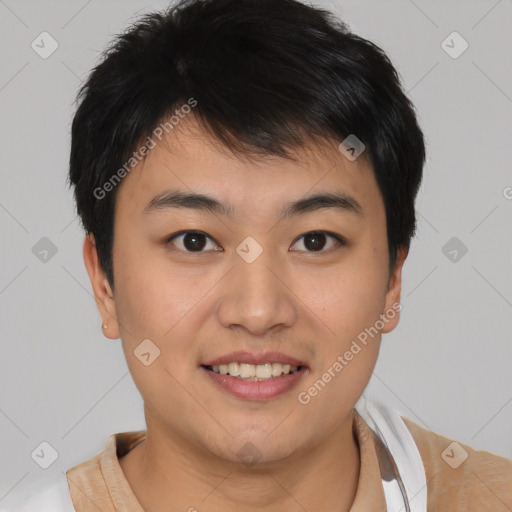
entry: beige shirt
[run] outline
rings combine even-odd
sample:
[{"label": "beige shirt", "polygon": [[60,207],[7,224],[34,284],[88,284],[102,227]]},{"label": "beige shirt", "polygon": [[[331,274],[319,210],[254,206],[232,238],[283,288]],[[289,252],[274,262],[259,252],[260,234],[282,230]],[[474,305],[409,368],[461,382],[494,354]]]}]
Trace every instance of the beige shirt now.
[{"label": "beige shirt", "polygon": [[[512,512],[512,461],[483,451],[476,451],[465,445],[458,443],[468,454],[467,459],[455,469],[440,455],[451,445],[452,440],[424,429],[407,418],[402,417],[417,445],[425,468],[427,487],[428,511],[443,512],[473,511]],[[127,482],[118,460],[146,438],[146,431],[115,433],[109,437],[105,450],[93,458],[70,469],[66,473],[73,503],[77,512],[145,512]],[[361,462],[357,493],[350,512],[370,512],[385,511],[386,507],[376,450],[375,435],[358,413],[354,410],[353,430],[360,448]],[[450,456],[453,452],[449,449],[446,453]]]}]

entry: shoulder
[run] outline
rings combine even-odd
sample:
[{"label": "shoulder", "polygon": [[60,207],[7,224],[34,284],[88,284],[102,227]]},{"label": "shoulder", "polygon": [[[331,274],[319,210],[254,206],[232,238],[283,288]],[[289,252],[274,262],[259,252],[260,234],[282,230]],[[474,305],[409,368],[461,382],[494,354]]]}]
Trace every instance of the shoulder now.
[{"label": "shoulder", "polygon": [[478,451],[469,446],[423,428],[406,417],[401,417],[412,436],[418,448],[425,469],[427,484],[428,510],[471,510],[488,511],[512,510],[512,461],[485,451]]},{"label": "shoulder", "polygon": [[25,485],[24,488],[5,498],[5,503],[0,505],[0,512],[76,512],[72,502],[66,474],[61,472],[51,478],[39,479],[34,482],[30,485]]}]

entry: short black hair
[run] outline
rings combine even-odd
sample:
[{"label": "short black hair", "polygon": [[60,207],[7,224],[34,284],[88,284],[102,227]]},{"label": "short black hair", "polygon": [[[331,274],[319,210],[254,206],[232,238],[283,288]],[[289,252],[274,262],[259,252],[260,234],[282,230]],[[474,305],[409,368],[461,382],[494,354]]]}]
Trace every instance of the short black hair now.
[{"label": "short black hair", "polygon": [[352,33],[346,24],[328,11],[292,0],[183,0],[163,11],[143,15],[124,32],[113,39],[79,91],[76,100],[78,106],[72,123],[69,182],[73,186],[77,209],[86,233],[94,234],[100,263],[110,284],[114,285],[112,256],[116,173],[118,180],[130,170],[125,166],[142,140],[147,140],[161,122],[183,105],[194,103],[193,114],[204,129],[235,154],[279,156],[289,158],[293,150],[304,146],[312,139],[342,141],[353,133],[363,144],[385,204],[390,270],[395,265],[398,248],[409,246],[416,227],[414,202],[421,181],[425,156],[424,140],[412,104],[403,91],[399,75],[384,51],[373,43]]}]

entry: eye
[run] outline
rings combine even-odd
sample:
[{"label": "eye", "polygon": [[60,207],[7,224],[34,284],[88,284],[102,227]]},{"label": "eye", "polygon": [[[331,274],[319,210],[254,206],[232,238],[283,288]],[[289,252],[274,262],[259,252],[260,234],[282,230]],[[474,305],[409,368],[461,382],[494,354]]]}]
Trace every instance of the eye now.
[{"label": "eye", "polygon": [[[183,231],[172,235],[165,240],[166,245],[172,245],[181,251],[191,253],[198,253],[221,250],[209,235],[200,231]],[[292,246],[294,251],[319,252],[328,252],[338,246],[346,245],[344,239],[336,234],[323,231],[313,231],[300,236]],[[305,247],[300,249],[300,242]],[[208,243],[212,244],[208,249]],[[299,243],[299,249],[295,246]],[[331,241],[329,245],[329,238]]]},{"label": "eye", "polygon": [[[305,250],[309,252],[327,252],[337,246],[341,246],[345,245],[345,241],[340,236],[324,231],[312,231],[301,236],[298,240],[305,239],[301,242],[305,249],[291,249],[294,250]],[[325,250],[326,242],[329,238],[334,241]],[[300,242],[296,242],[291,246],[293,247]]]},{"label": "eye", "polygon": [[204,233],[199,231],[183,231],[172,235],[166,239],[166,245],[171,244],[175,246],[180,250],[186,252],[209,252],[203,250],[208,244],[208,240],[212,242],[213,250],[218,250],[220,249],[215,249],[216,245],[210,237]]}]

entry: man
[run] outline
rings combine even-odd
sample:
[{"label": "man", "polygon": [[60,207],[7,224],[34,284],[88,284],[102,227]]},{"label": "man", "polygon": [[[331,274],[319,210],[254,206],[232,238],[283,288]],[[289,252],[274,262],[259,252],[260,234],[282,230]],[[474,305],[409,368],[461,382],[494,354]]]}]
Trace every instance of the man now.
[{"label": "man", "polygon": [[328,13],[293,0],[189,0],[161,13],[149,14],[116,39],[84,85],[72,129],[70,179],[85,232],[84,259],[107,338],[120,338],[131,374],[143,398],[147,431],[112,434],[103,453],[73,468],[55,486],[32,498],[31,505],[46,502],[55,510],[100,511],[228,511],[511,510],[512,462],[486,452],[479,452],[424,429],[386,407],[365,402],[362,396],[378,357],[381,335],[395,329],[400,315],[401,273],[415,227],[414,203],[425,158],[424,140],[411,104],[402,91],[396,71],[382,50],[351,32]]}]

